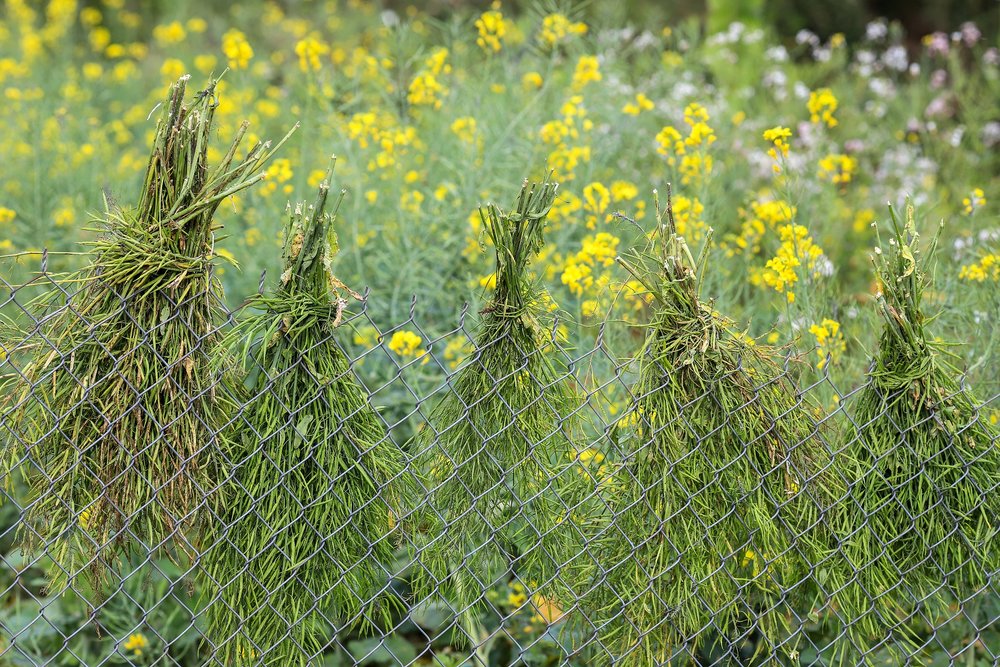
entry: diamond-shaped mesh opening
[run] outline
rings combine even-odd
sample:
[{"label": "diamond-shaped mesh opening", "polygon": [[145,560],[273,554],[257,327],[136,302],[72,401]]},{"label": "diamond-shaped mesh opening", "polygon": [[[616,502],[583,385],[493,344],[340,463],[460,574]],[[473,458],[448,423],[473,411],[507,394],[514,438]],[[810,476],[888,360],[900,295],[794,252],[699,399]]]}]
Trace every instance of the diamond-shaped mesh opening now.
[{"label": "diamond-shaped mesh opening", "polygon": [[[233,362],[204,369],[211,381],[193,392],[185,377],[216,354],[216,342],[244,318],[208,294],[171,301],[157,322],[135,321],[127,294],[98,322],[80,310],[77,289],[42,271],[24,285],[0,284],[3,466],[0,477],[0,625],[0,665],[210,664],[271,665],[293,647],[305,665],[639,665],[655,654],[663,665],[852,664],[997,664],[1000,609],[996,499],[1000,494],[996,426],[1000,394],[976,402],[972,415],[958,422],[942,409],[902,423],[892,414],[860,415],[858,402],[870,385],[840,386],[828,371],[802,373],[792,354],[756,383],[741,405],[726,406],[709,390],[671,402],[669,419],[640,414],[634,407],[663,386],[639,389],[639,360],[624,358],[600,328],[588,349],[563,346],[556,322],[538,346],[512,349],[510,369],[502,374],[479,364],[485,348],[503,341],[476,342],[478,313],[425,313],[415,300],[406,315],[387,322],[362,302],[321,342],[342,354],[343,368],[326,376],[308,363],[309,348],[280,368]],[[895,535],[914,533],[929,515],[951,529],[919,536],[920,553],[896,554],[897,542],[874,530],[857,490],[877,474],[886,479],[881,502],[900,518]],[[274,448],[309,439],[317,425],[303,416],[328,413],[323,432],[345,452],[337,467],[316,469],[313,451],[290,463],[277,461]],[[195,346],[169,359],[156,346],[167,327],[193,328],[187,316],[193,299],[214,299],[220,327],[191,333]],[[318,390],[279,399],[282,421],[262,426],[249,410],[290,377]],[[257,575],[280,565],[279,586],[300,593],[293,609],[266,590],[251,605],[238,587],[272,586]],[[686,636],[674,642],[673,586],[682,586],[698,619]],[[874,424],[893,444],[859,469],[842,464],[860,449]],[[353,382],[362,399],[348,410],[319,388]],[[385,446],[402,453],[402,468],[386,476],[369,462]],[[685,445],[668,464],[648,469],[666,433]],[[427,566],[428,549],[459,544],[444,575]],[[469,372],[484,372],[495,391],[469,396],[458,383]],[[886,557],[899,566],[878,586],[864,573],[871,561]],[[295,534],[309,535],[316,547],[294,564],[286,546]],[[148,485],[141,499],[118,497],[112,492],[125,477]],[[744,449],[720,463],[711,448],[722,439],[740,438]],[[173,483],[183,482],[197,500],[180,512],[168,494]],[[51,323],[67,315],[85,331],[67,344]],[[258,645],[250,628],[257,618],[274,625],[274,645]],[[87,453],[95,448],[127,458],[112,474]],[[762,524],[787,531],[780,551],[765,551]],[[699,545],[678,542],[678,521],[689,521],[704,536]],[[353,425],[372,407],[378,435],[362,438]],[[445,486],[467,501],[450,507],[427,501]],[[246,475],[250,455],[275,472],[263,482]],[[119,414],[102,413],[101,387],[117,390]],[[461,459],[441,443],[457,432],[470,439]],[[660,484],[681,492],[669,508],[654,504]],[[957,484],[979,501],[970,508],[949,503]],[[234,514],[225,499],[239,493],[260,499]],[[523,381],[531,400],[515,403],[502,388]],[[492,431],[474,416],[487,407],[504,416]],[[552,377],[530,372],[540,354],[556,362]],[[709,468],[713,481],[704,485],[684,475],[689,466]],[[51,401],[53,382],[76,386],[66,402]],[[313,561],[332,568],[320,586],[307,570]],[[864,637],[855,632],[861,611],[879,631]],[[293,479],[310,471],[310,493],[291,492]],[[900,489],[919,485],[927,502],[915,506]],[[224,631],[213,623],[220,608],[239,621]],[[359,479],[380,479],[360,500],[352,490]],[[445,422],[434,416],[443,400],[460,406]],[[142,456],[158,451],[163,470],[145,470]],[[205,455],[218,463],[212,476],[194,473]],[[149,376],[137,375],[129,364],[138,354],[147,360]],[[111,325],[140,333],[125,344],[115,339]],[[247,529],[259,532],[252,552],[241,551]],[[451,538],[472,526],[481,539],[474,543]],[[723,383],[748,370],[742,363],[715,379]],[[281,499],[286,513],[276,517],[263,498]],[[162,516],[168,529],[150,532],[144,522]],[[772,391],[786,392],[780,410],[764,398]],[[81,362],[88,353],[102,359],[89,375]],[[934,582],[913,583],[916,570],[936,573]],[[571,387],[572,404],[559,404],[557,388]],[[444,470],[430,475],[423,462],[436,456]],[[955,474],[937,480],[926,473],[949,465]],[[325,507],[344,519],[332,527],[323,522]],[[403,502],[388,490],[402,483],[411,489]],[[722,498],[710,514],[696,509],[708,498]],[[886,468],[899,457],[916,462],[906,470]],[[761,426],[751,434],[740,429],[750,414]],[[872,547],[860,559],[851,547],[863,539]],[[938,437],[939,449],[920,447],[929,432]],[[733,591],[721,608],[712,587]],[[754,497],[764,516],[750,517],[745,512]],[[421,595],[414,585],[420,574],[433,594]],[[518,452],[512,459],[499,455],[500,441]],[[81,504],[73,486],[90,491],[91,502]],[[226,549],[228,569],[209,564]],[[51,297],[43,310],[32,301],[43,292]],[[37,419],[29,425],[21,419],[30,404]],[[246,647],[234,663],[225,648]],[[701,409],[718,414],[710,423],[697,417]],[[372,530],[372,515],[385,516],[383,527]],[[536,415],[542,426],[526,427],[526,415]],[[226,447],[237,433],[244,449]],[[692,562],[695,548],[711,562]],[[56,453],[72,463],[53,467]],[[522,480],[546,470],[532,485]],[[846,526],[842,515],[862,518]]]}]

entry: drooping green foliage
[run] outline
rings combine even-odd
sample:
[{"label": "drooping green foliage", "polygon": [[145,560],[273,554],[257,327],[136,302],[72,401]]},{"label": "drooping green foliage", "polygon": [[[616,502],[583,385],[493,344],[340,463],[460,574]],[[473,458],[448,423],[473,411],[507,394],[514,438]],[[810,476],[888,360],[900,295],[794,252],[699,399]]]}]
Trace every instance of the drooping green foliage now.
[{"label": "drooping green foliage", "polygon": [[[937,246],[936,236],[925,255],[920,249],[911,206],[902,227],[890,208],[893,232],[886,251],[879,242],[873,258],[879,291],[875,302],[885,322],[866,385],[858,397],[852,421],[857,427],[845,449],[851,463],[849,495],[836,514],[840,551],[848,568],[832,571],[838,577],[829,583],[833,605],[845,621],[854,651],[865,652],[884,642],[888,651],[903,653],[915,638],[907,631],[907,619],[939,620],[953,615],[947,605],[960,601],[972,619],[977,594],[996,595],[995,580],[1000,564],[997,518],[1000,514],[1000,462],[997,433],[976,407],[982,405],[950,362],[946,344],[928,335],[921,299],[929,280],[925,269]],[[848,642],[841,643],[848,654]]]},{"label": "drooping green foliage", "polygon": [[571,430],[574,395],[565,370],[552,348],[552,334],[542,322],[545,313],[544,294],[529,273],[529,264],[542,248],[545,220],[554,200],[557,184],[547,182],[523,186],[512,210],[504,211],[492,203],[480,211],[484,226],[497,252],[496,286],[490,303],[484,308],[475,337],[476,350],[450,383],[452,391],[437,405],[416,442],[415,464],[427,491],[414,541],[415,546],[414,587],[421,600],[436,592],[458,613],[467,614],[483,601],[484,592],[515,575],[531,592],[542,594],[558,586],[557,566],[566,560],[579,533],[567,518],[580,490],[565,482],[572,452]]},{"label": "drooping green foliage", "polygon": [[209,588],[216,596],[209,609],[209,636],[221,664],[307,665],[328,643],[339,628],[384,621],[396,601],[389,588],[398,522],[407,490],[404,453],[391,440],[334,336],[350,297],[361,299],[335,277],[330,266],[337,249],[333,215],[324,212],[332,168],[313,205],[299,204],[289,211],[281,283],[270,293],[253,296],[246,305],[255,312],[228,332],[220,349],[232,352],[247,374],[248,401],[223,435],[233,470],[221,488],[220,528],[202,560]]},{"label": "drooping green foliage", "polygon": [[596,632],[598,662],[614,655],[620,665],[684,664],[714,636],[736,643],[753,633],[763,637],[758,649],[780,658],[794,651],[794,642],[785,643],[788,602],[808,595],[808,558],[822,550],[810,532],[828,495],[817,473],[829,457],[811,440],[813,425],[773,355],[774,351],[753,341],[699,297],[707,251],[696,264],[683,238],[677,234],[669,198],[647,250],[637,250],[617,260],[653,296],[653,313],[641,354],[634,403],[623,419],[619,438],[624,454],[616,472],[602,490],[611,518],[591,547],[599,566],[595,578],[581,584],[578,624]]},{"label": "drooping green foliage", "polygon": [[99,239],[92,244],[90,265],[62,280],[62,289],[45,296],[37,304],[44,315],[42,330],[26,364],[3,390],[11,408],[8,425],[14,437],[6,443],[3,459],[9,469],[20,465],[32,486],[20,533],[29,548],[44,546],[55,563],[54,588],[88,569],[96,581],[126,552],[154,553],[168,543],[190,552],[190,538],[209,516],[207,499],[221,473],[212,429],[223,406],[207,358],[214,343],[222,293],[212,269],[215,233],[212,216],[221,201],[263,179],[262,167],[274,151],[267,142],[253,146],[242,160],[235,157],[248,124],[242,126],[225,156],[214,168],[208,158],[215,105],[215,83],[185,103],[186,76],[173,85],[161,110],[138,207],[107,206]]}]

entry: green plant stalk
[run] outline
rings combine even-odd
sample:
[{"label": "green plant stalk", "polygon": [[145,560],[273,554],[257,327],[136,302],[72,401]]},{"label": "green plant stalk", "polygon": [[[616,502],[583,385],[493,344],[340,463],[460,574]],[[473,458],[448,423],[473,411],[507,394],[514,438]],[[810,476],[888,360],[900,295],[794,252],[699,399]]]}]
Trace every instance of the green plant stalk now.
[{"label": "green plant stalk", "polygon": [[[409,486],[405,482],[405,455],[389,438],[363,387],[353,377],[349,361],[333,335],[350,298],[362,298],[336,279],[330,265],[338,249],[332,227],[335,215],[324,213],[332,167],[314,205],[299,204],[290,210],[286,229],[285,268],[274,291],[251,298],[245,306],[255,312],[228,332],[221,345],[247,373],[248,403],[222,436],[233,461],[232,472],[220,489],[222,521],[202,559],[207,587],[216,596],[208,610],[209,639],[220,664],[309,665],[334,633],[346,626],[386,623],[398,602],[389,591],[399,519]],[[230,355],[223,353],[219,362],[230,363]]]},{"label": "green plant stalk", "polygon": [[516,575],[534,593],[554,595],[560,579],[565,578],[578,531],[569,519],[574,493],[584,493],[569,483],[567,456],[574,450],[570,438],[574,395],[564,370],[553,357],[549,337],[541,323],[543,309],[536,296],[539,290],[528,273],[529,264],[542,248],[545,219],[553,202],[557,186],[549,181],[523,186],[512,210],[504,211],[492,204],[479,212],[497,252],[496,288],[491,301],[483,310],[475,338],[476,352],[454,379],[451,392],[437,405],[416,441],[415,464],[427,493],[414,532],[415,559],[413,585],[418,599],[439,594],[459,615],[476,614],[485,602],[484,591]]},{"label": "green plant stalk", "polygon": [[858,426],[846,448],[854,467],[851,471],[850,499],[838,509],[836,530],[848,568],[832,583],[832,603],[849,623],[846,629],[855,653],[868,650],[877,642],[885,641],[900,654],[914,649],[914,631],[908,624],[921,608],[930,619],[947,617],[949,604],[958,599],[971,609],[977,595],[989,586],[990,574],[1000,569],[1000,542],[997,538],[996,518],[1000,515],[1000,452],[996,445],[998,435],[977,408],[981,403],[967,386],[958,382],[959,372],[949,361],[945,343],[927,336],[921,301],[928,279],[925,267],[932,259],[938,238],[933,239],[924,259],[919,248],[912,207],[908,206],[903,227],[890,207],[893,232],[887,252],[880,244],[872,258],[880,290],[875,302],[885,322],[866,386],[859,395],[853,422]]},{"label": "green plant stalk", "polygon": [[635,402],[625,417],[624,446],[628,452],[602,493],[612,518],[592,547],[600,564],[599,576],[578,588],[582,612],[574,626],[597,633],[598,661],[637,667],[683,660],[683,653],[695,654],[709,635],[730,643],[754,630],[763,637],[758,650],[767,662],[778,662],[792,653],[790,602],[809,597],[809,557],[822,552],[822,544],[811,533],[823,504],[831,501],[825,481],[817,475],[830,457],[810,439],[815,429],[769,348],[755,344],[698,295],[708,265],[706,249],[696,261],[682,237],[677,235],[669,198],[665,212],[658,207],[657,228],[649,249],[618,258],[619,263],[654,296],[654,311],[640,359]]},{"label": "green plant stalk", "polygon": [[108,205],[99,239],[91,243],[91,264],[63,281],[79,291],[60,304],[61,290],[54,290],[34,303],[44,314],[43,343],[36,345],[22,371],[5,386],[13,438],[6,443],[2,461],[9,471],[20,466],[32,487],[20,534],[27,548],[43,547],[54,562],[52,587],[58,588],[88,569],[95,584],[104,578],[106,570],[132,549],[148,554],[171,544],[188,552],[210,514],[208,499],[222,472],[212,427],[225,410],[224,399],[214,391],[219,378],[209,370],[208,356],[216,338],[221,288],[213,273],[214,234],[213,215],[222,199],[263,179],[262,167],[280,145],[256,144],[241,161],[234,158],[245,124],[224,159],[212,168],[207,159],[214,109],[214,83],[185,104],[186,76],[170,88],[157,127],[139,204],[125,209]]}]

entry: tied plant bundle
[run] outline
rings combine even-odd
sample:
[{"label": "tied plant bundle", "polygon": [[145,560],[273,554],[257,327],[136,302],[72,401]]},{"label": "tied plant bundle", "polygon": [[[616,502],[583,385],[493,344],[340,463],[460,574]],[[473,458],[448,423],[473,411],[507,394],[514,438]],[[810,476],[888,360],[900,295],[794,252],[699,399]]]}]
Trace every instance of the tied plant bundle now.
[{"label": "tied plant bundle", "polygon": [[6,394],[14,406],[10,419],[16,438],[6,446],[5,459],[10,468],[22,464],[30,485],[30,502],[25,511],[21,532],[29,548],[42,546],[55,563],[54,577],[73,579],[88,567],[96,584],[119,559],[135,551],[145,554],[170,545],[188,553],[211,515],[208,500],[220,477],[220,462],[213,427],[226,406],[209,363],[220,314],[221,287],[212,272],[216,230],[212,217],[222,201],[265,178],[261,168],[278,147],[259,142],[240,160],[235,156],[249,124],[243,123],[220,163],[211,167],[208,157],[216,99],[214,81],[190,101],[185,101],[186,76],[171,86],[158,121],[138,207],[107,206],[100,237],[92,243],[89,265],[62,283],[78,290],[59,304],[60,289],[42,299],[43,340]]},{"label": "tied plant bundle", "polygon": [[217,592],[209,608],[209,633],[218,662],[228,665],[262,664],[287,666],[310,664],[341,626],[386,623],[397,602],[390,589],[395,537],[406,490],[404,452],[390,440],[366,392],[353,375],[348,358],[334,337],[350,298],[361,299],[334,276],[330,265],[338,249],[332,226],[336,215],[325,213],[331,168],[313,205],[298,204],[290,211],[285,233],[284,268],[279,285],[270,293],[253,296],[246,305],[255,312],[225,335],[219,360],[226,361],[231,351],[246,372],[245,386],[251,393],[239,416],[221,433],[232,458],[232,471],[220,490],[222,505],[216,538],[202,559],[209,589]]},{"label": "tied plant bundle", "polygon": [[838,514],[837,536],[847,569],[834,571],[842,581],[832,582],[832,603],[845,623],[854,649],[869,655],[882,648],[896,655],[914,650],[915,628],[907,621],[922,618],[931,621],[957,615],[950,603],[958,603],[971,620],[976,595],[985,592],[994,597],[1000,557],[997,520],[1000,515],[1000,450],[995,433],[972,391],[962,382],[945,343],[928,336],[921,300],[929,279],[924,268],[938,246],[936,235],[925,254],[919,248],[912,207],[908,205],[902,229],[895,210],[889,208],[894,233],[885,252],[880,239],[872,258],[878,283],[877,306],[885,323],[869,373],[869,381],[859,395],[853,422],[858,428],[845,450],[856,467],[851,474],[850,497]]},{"label": "tied plant bundle", "polygon": [[653,312],[639,362],[636,399],[620,423],[618,436],[625,453],[604,492],[611,519],[591,547],[599,564],[597,576],[581,589],[579,623],[595,633],[598,659],[620,665],[686,664],[685,652],[695,661],[726,655],[748,660],[739,647],[753,644],[766,662],[794,652],[789,600],[808,597],[808,557],[821,549],[809,535],[826,497],[816,473],[828,457],[814,450],[812,423],[769,348],[756,344],[699,296],[706,269],[710,234],[697,263],[676,228],[669,196],[665,211],[657,204],[657,226],[647,248],[616,259],[651,294]]},{"label": "tied plant bundle", "polygon": [[529,273],[529,262],[542,250],[545,221],[558,187],[547,180],[539,184],[524,184],[512,210],[504,211],[492,203],[479,212],[496,252],[496,286],[490,302],[483,310],[475,337],[475,352],[452,380],[452,391],[436,407],[417,439],[415,461],[426,492],[415,543],[414,589],[421,600],[435,594],[472,625],[487,590],[516,577],[532,594],[541,595],[562,577],[559,566],[571,549],[573,531],[564,520],[575,501],[561,493],[571,488],[559,481],[567,476],[574,395],[565,370],[553,353],[552,333],[542,323],[546,295]]}]

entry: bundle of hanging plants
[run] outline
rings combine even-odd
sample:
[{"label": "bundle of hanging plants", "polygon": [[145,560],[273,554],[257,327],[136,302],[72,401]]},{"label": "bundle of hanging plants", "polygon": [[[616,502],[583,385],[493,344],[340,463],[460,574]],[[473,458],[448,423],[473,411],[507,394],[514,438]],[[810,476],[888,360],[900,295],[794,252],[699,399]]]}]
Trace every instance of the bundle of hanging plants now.
[{"label": "bundle of hanging plants", "polygon": [[28,548],[42,547],[55,563],[53,587],[89,571],[91,581],[100,582],[109,567],[133,550],[146,555],[169,545],[188,551],[210,515],[207,498],[220,478],[220,463],[213,428],[225,406],[208,362],[219,318],[221,288],[212,271],[215,238],[214,211],[224,200],[263,179],[262,166],[278,147],[258,143],[240,160],[235,156],[248,125],[244,123],[220,163],[209,166],[208,155],[215,106],[215,82],[185,103],[186,76],[172,86],[160,114],[138,207],[106,206],[100,237],[91,244],[89,266],[61,280],[61,288],[38,301],[40,329],[27,362],[5,389],[12,439],[7,442],[3,456],[8,467],[21,467],[31,487],[20,533]]},{"label": "bundle of hanging plants", "polygon": [[886,251],[880,241],[873,258],[878,288],[875,303],[885,323],[866,383],[859,394],[852,422],[857,426],[845,448],[852,465],[849,496],[836,514],[839,549],[846,567],[833,570],[837,578],[830,582],[831,602],[852,641],[844,643],[845,650],[868,655],[882,649],[898,657],[915,649],[914,620],[951,617],[950,603],[960,603],[970,618],[978,594],[995,590],[1000,558],[997,518],[1000,514],[1000,451],[997,434],[982,411],[982,404],[960,377],[947,344],[928,335],[921,297],[930,281],[925,269],[937,246],[936,235],[925,254],[920,248],[910,205],[902,228],[894,210],[889,208],[893,231]]},{"label": "bundle of hanging plants", "polygon": [[633,402],[616,435],[625,454],[603,495],[611,518],[590,548],[599,562],[597,576],[580,587],[578,625],[591,629],[598,662],[624,665],[682,664],[698,655],[749,660],[742,647],[755,646],[748,652],[772,661],[794,654],[792,602],[808,598],[809,557],[823,549],[811,532],[828,497],[818,473],[829,460],[820,444],[811,440],[815,430],[798,395],[775,360],[775,351],[756,343],[699,296],[706,272],[710,235],[697,262],[676,229],[669,197],[665,211],[657,205],[657,226],[647,247],[616,259],[653,296],[651,320],[640,357]]},{"label": "bundle of hanging plants", "polygon": [[542,300],[543,292],[529,272],[529,263],[541,251],[546,217],[555,199],[556,183],[524,184],[512,210],[504,211],[492,203],[480,211],[484,227],[496,251],[496,285],[490,301],[482,310],[475,338],[475,351],[450,383],[451,390],[434,409],[415,443],[415,464],[427,493],[413,540],[416,547],[413,584],[419,600],[436,594],[473,624],[486,591],[515,577],[532,593],[552,599],[559,582],[570,579],[569,563],[580,534],[572,512],[586,494],[569,478],[575,388],[554,350],[552,329],[543,323],[547,310]]},{"label": "bundle of hanging plants", "polygon": [[398,523],[409,488],[403,451],[391,441],[367,394],[352,374],[350,363],[335,337],[349,298],[361,299],[335,277],[330,266],[338,248],[332,227],[335,216],[325,212],[331,169],[314,205],[297,204],[290,212],[285,230],[284,271],[272,292],[255,296],[246,303],[252,314],[225,334],[220,362],[234,361],[246,371],[247,401],[223,435],[233,466],[220,492],[222,506],[214,540],[202,557],[206,585],[213,595],[208,614],[208,637],[221,664],[313,665],[313,661],[340,628],[386,621],[397,602],[389,588]]}]

